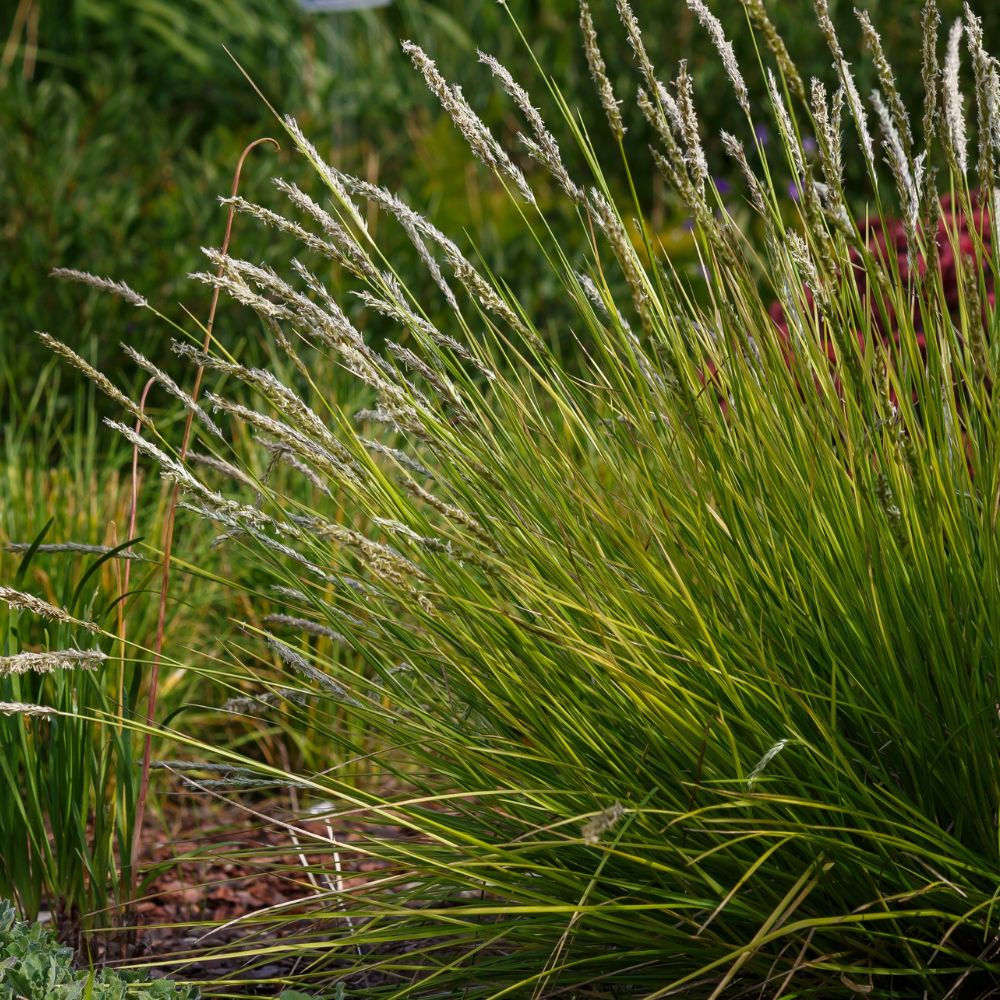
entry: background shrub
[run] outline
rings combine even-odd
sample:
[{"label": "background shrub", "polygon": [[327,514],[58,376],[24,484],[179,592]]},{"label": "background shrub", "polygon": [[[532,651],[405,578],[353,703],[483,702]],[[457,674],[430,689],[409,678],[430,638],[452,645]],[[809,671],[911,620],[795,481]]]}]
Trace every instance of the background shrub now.
[{"label": "background shrub", "polygon": [[[54,329],[119,375],[117,341],[132,336],[161,364],[171,364],[162,339],[144,317],[117,303],[67,289],[47,277],[54,265],[120,276],[126,260],[131,284],[165,305],[180,300],[202,315],[208,300],[183,279],[198,266],[197,246],[217,244],[225,217],[211,203],[228,190],[233,166],[244,143],[277,127],[222,47],[226,44],[282,112],[296,114],[330,160],[406,195],[434,221],[455,232],[474,226],[478,249],[502,266],[529,308],[551,297],[521,265],[531,249],[506,201],[485,198],[447,121],[398,56],[398,39],[412,37],[437,53],[446,76],[464,75],[466,91],[488,122],[514,130],[509,106],[492,91],[485,68],[467,72],[478,45],[493,52],[519,76],[532,68],[494,0],[453,3],[401,0],[382,10],[334,16],[307,16],[293,0],[158,3],[154,0],[77,0],[58,4],[18,1],[0,11],[0,37],[9,39],[0,69],[0,118],[5,153],[0,159],[0,295],[17,306],[0,314],[0,366],[7,379],[5,395],[28,393],[41,358],[30,332]],[[509,4],[542,63],[592,130],[599,127],[578,35],[574,0],[512,0]],[[724,75],[707,39],[684,4],[646,4],[637,11],[653,20],[667,11],[672,30],[650,33],[650,52],[664,66],[686,58],[703,94],[725,87]],[[919,24],[909,0],[873,0],[867,4],[895,53],[901,92],[911,107],[919,97]],[[650,223],[682,261],[694,251],[681,228],[686,212],[645,164],[638,164],[636,181]],[[805,77],[830,77],[830,57],[815,46],[806,3],[767,3]],[[635,91],[627,70],[627,45],[617,32],[613,4],[595,4],[595,20],[607,42],[615,85],[625,98]],[[277,165],[255,158],[249,163],[244,189],[267,203],[266,176],[275,169],[309,187],[308,173],[286,152]],[[251,259],[287,260],[292,244],[251,231],[239,235],[239,251]],[[739,123],[730,101],[704,107],[704,130],[710,150],[718,153],[718,133]],[[850,3],[830,4],[850,51],[862,51]],[[751,31],[733,31],[736,52],[752,83],[758,83]],[[648,128],[629,99],[624,111],[636,142],[648,140]],[[599,150],[610,184],[624,194],[626,186],[614,156]],[[874,83],[868,59],[854,61],[863,90]],[[1000,13],[991,8],[983,12],[986,33],[1000,29]],[[562,227],[567,246],[581,246],[574,225]],[[945,18],[959,14],[960,0],[943,0]],[[427,277],[416,270],[407,276],[419,291]],[[537,91],[544,111],[555,110],[543,91]],[[561,211],[556,198],[550,211],[557,226]]]}]

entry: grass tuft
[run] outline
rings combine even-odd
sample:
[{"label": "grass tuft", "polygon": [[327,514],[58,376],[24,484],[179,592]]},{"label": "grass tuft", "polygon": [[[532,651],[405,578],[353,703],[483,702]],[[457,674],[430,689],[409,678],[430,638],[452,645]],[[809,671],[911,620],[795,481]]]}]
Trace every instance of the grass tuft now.
[{"label": "grass tuft", "polygon": [[[531,192],[530,177],[419,47],[407,51],[497,184],[508,187],[547,280],[555,282],[558,331],[516,299],[509,281],[385,190],[329,167],[293,122],[286,132],[328,186],[324,215],[311,211],[371,319],[398,325],[387,347],[367,337],[315,275],[299,263],[285,275],[211,250],[205,280],[260,315],[280,363],[274,371],[240,365],[218,340],[180,353],[215,381],[206,397],[236,450],[206,436],[211,458],[254,479],[255,497],[201,481],[208,465],[156,427],[159,443],[113,423],[255,567],[244,591],[266,609],[246,640],[275,655],[285,678],[256,700],[292,738],[304,726],[390,780],[360,787],[348,768],[263,769],[227,750],[227,785],[284,780],[304,804],[331,803],[330,829],[360,814],[405,831],[348,842],[295,827],[329,887],[302,890],[311,925],[273,948],[300,959],[300,983],[373,997],[614,995],[639,997],[830,996],[846,988],[874,996],[992,996],[1000,985],[998,683],[1000,450],[992,396],[998,365],[990,218],[996,175],[995,81],[971,17],[951,32],[944,68],[944,122],[915,154],[875,25],[862,22],[885,94],[863,97],[826,3],[816,0],[817,42],[834,54],[835,94],[817,83],[807,104],[779,37],[759,47],[770,119],[754,115],[724,27],[700,1],[690,5],[717,45],[746,121],[725,143],[746,182],[731,200],[707,180],[692,81],[661,84],[629,4],[618,5],[641,78],[640,108],[658,134],[651,160],[693,219],[701,272],[684,274],[658,244],[639,197],[616,198],[600,164],[619,156],[630,179],[639,151],[629,147],[592,20],[583,4],[584,42],[611,134],[591,137],[548,77],[562,144],[587,173],[571,177],[548,128],[528,114],[531,159],[552,172],[588,253],[572,258]],[[402,226],[436,288],[433,308],[408,288],[366,221],[374,211]],[[961,40],[971,41],[982,80],[965,99],[958,91]],[[258,447],[290,456],[289,481],[256,476]],[[359,385],[348,406],[322,387],[328,370],[344,369]],[[303,916],[272,912],[248,929],[245,958],[264,919],[277,931]],[[860,203],[843,188],[844,165],[868,179]],[[937,71],[928,71],[930,120],[937,100]]]}]

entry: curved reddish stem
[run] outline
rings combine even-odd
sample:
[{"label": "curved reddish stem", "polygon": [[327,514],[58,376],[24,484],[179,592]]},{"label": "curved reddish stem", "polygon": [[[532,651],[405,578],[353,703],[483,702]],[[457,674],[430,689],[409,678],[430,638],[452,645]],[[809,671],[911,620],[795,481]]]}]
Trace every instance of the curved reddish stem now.
[{"label": "curved reddish stem", "polygon": [[[135,538],[138,500],[138,447],[134,445],[132,451],[131,476],[131,496],[130,501],[129,524],[127,538],[130,540]],[[155,378],[150,378],[146,383],[141,394],[139,402],[139,413],[145,416],[145,408],[148,395],[155,382]],[[129,591],[131,560],[126,560],[124,575],[123,597],[127,595]],[[142,421],[137,418],[135,426],[135,433],[140,435],[142,427]],[[125,633],[123,625],[122,632],[123,641]]]},{"label": "curved reddish stem", "polygon": [[[152,742],[152,729],[155,716],[169,586],[171,558],[176,510],[179,501],[180,487],[175,484],[164,524],[162,570],[157,625],[147,704],[146,719],[147,732],[145,737],[141,775],[137,799],[131,850],[131,866],[133,889],[135,882],[142,827],[148,792]],[[248,144],[241,153],[234,172],[230,197],[236,197],[245,160],[252,150],[263,143],[271,143],[277,151],[281,147],[272,137],[261,137]],[[213,294],[203,340],[203,352],[210,349],[215,317],[221,289],[216,285]],[[188,410],[179,456],[182,463],[186,459],[190,443],[194,413]],[[235,213],[235,207],[230,204],[221,252],[225,255],[229,250]],[[192,393],[193,400],[198,398],[204,373],[204,366],[198,366]],[[133,478],[133,518],[135,510],[135,478]],[[217,275],[222,276],[222,264]]]}]

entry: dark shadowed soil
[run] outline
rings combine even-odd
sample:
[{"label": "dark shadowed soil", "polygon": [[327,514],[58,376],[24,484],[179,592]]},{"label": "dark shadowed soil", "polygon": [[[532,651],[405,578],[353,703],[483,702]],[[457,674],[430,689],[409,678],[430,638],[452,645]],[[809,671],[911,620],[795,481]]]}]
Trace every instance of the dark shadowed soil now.
[{"label": "dark shadowed soil", "polygon": [[[271,958],[267,952],[284,937],[309,938],[317,933],[307,917],[317,893],[326,893],[326,911],[331,909],[330,890],[339,888],[329,875],[333,870],[333,847],[327,839],[332,833],[340,846],[340,889],[356,890],[382,865],[348,849],[350,842],[365,834],[382,838],[403,835],[399,829],[355,819],[338,819],[334,830],[323,819],[291,820],[287,802],[255,802],[247,810],[215,796],[184,795],[171,798],[163,815],[148,818],[144,831],[143,887],[134,909],[137,928],[128,948],[134,960],[153,963],[156,973],[185,981],[227,980],[232,985],[224,990],[228,996],[276,996],[280,989],[274,982],[301,972],[301,960]],[[302,919],[283,920],[278,932],[266,917],[275,908],[285,917],[301,913]],[[327,919],[325,934],[333,931]]]}]

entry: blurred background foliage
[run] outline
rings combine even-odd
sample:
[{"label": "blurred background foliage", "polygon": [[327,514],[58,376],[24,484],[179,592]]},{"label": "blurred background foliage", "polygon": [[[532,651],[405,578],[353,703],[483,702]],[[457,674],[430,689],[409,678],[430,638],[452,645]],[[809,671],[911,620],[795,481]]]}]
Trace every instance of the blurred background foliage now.
[{"label": "blurred background foliage", "polygon": [[[238,60],[279,112],[293,114],[332,162],[398,191],[454,236],[474,228],[481,254],[508,275],[522,275],[518,292],[529,309],[553,290],[538,286],[538,268],[511,266],[527,248],[512,205],[470,162],[466,150],[397,46],[407,36],[423,45],[450,78],[459,80],[476,108],[513,143],[518,122],[476,58],[476,47],[495,53],[527,86],[544,112],[552,106],[544,85],[496,0],[398,0],[380,9],[332,14],[308,13],[294,0],[9,0],[0,7],[0,249],[0,394],[4,396],[3,421],[14,418],[13,396],[28,397],[44,357],[32,331],[46,328],[128,383],[116,344],[125,337],[162,362],[169,363],[163,329],[121,302],[48,278],[52,266],[74,267],[126,280],[168,313],[180,299],[197,314],[204,314],[208,292],[184,279],[201,265],[200,246],[220,243],[225,217],[215,198],[228,191],[233,166],[246,141],[263,134],[277,134],[278,127],[233,60]],[[715,51],[682,0],[634,0],[664,79],[686,58],[702,95],[703,130],[710,147],[722,127],[745,133],[735,101],[711,99],[729,88]],[[579,41],[576,0],[511,0],[508,5],[535,52],[596,136],[603,133]],[[920,32],[916,0],[869,0],[865,4],[880,27],[905,96],[914,101],[919,90]],[[772,0],[770,11],[805,74],[831,79],[829,59],[808,15],[812,0]],[[680,217],[653,175],[637,178],[640,196],[664,246],[693,268],[693,250]],[[281,154],[255,153],[248,165],[241,192],[251,200],[278,204],[267,178],[280,173],[315,191],[315,181],[284,145]],[[629,98],[635,84],[613,0],[593,0],[593,12],[621,97]],[[293,246],[258,226],[244,224],[237,229],[238,252],[247,259],[288,260]],[[727,24],[745,75],[754,82],[757,58],[737,1],[712,4]],[[861,51],[852,2],[830,1],[848,51]],[[987,38],[1000,27],[1000,5],[982,6]],[[645,125],[632,114],[628,141],[645,144]],[[230,336],[235,347],[255,336],[236,322]],[[959,12],[961,0],[941,0],[945,20]],[[616,153],[609,138],[606,171],[614,177]],[[715,145],[714,164],[724,177],[729,168]],[[859,65],[862,81],[871,80],[871,66]],[[546,181],[535,173],[544,205]]]}]

